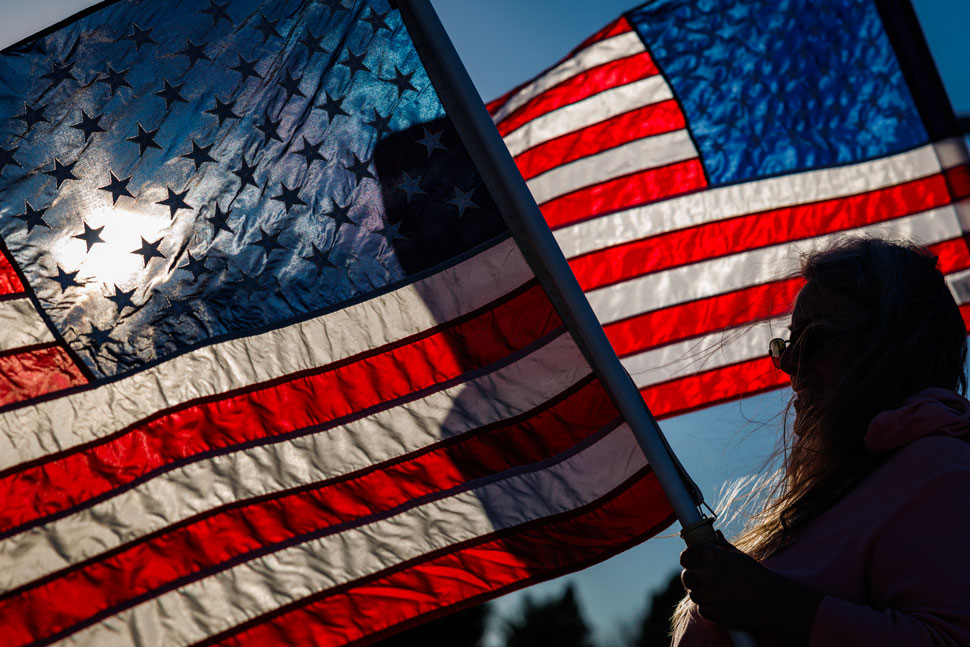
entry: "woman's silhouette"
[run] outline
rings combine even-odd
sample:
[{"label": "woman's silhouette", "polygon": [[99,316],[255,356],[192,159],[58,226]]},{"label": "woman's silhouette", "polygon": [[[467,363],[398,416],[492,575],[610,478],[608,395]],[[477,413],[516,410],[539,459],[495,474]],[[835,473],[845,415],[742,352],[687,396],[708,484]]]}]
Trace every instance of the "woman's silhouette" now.
[{"label": "woman's silhouette", "polygon": [[682,580],[689,593],[675,620],[674,645],[731,645],[723,627],[750,630],[766,645],[970,645],[970,468],[970,403],[965,398],[966,327],[933,254],[913,245],[872,239],[851,239],[806,258],[801,272],[806,282],[795,303],[788,340],[772,339],[769,351],[779,368],[792,377],[795,416],[780,479],[766,506],[731,547],[727,542],[684,551]]}]

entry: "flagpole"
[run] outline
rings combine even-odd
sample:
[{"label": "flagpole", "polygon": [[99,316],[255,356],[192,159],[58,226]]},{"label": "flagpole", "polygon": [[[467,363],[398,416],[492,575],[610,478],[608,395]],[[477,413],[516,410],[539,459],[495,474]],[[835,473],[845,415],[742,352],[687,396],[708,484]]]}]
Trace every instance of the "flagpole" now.
[{"label": "flagpole", "polygon": [[[673,455],[658,425],[628,373],[621,364],[502,140],[497,131],[448,36],[428,0],[398,0],[397,4],[415,43],[436,55],[423,62],[441,99],[529,264],[556,307],[566,326],[630,428],[682,526],[682,536],[689,547],[715,541],[713,518],[701,513],[702,495]],[[748,633],[731,631],[731,637],[736,647],[753,647],[757,644]]]}]

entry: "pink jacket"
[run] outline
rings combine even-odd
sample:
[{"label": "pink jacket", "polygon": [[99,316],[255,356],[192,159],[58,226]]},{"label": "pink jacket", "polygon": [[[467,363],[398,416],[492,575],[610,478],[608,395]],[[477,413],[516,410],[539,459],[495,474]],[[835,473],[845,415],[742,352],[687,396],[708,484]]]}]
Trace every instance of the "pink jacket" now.
[{"label": "pink jacket", "polygon": [[[890,458],[834,507],[819,517],[792,545],[767,559],[763,565],[826,596],[815,617],[810,640],[811,647],[849,646],[874,647],[949,645],[970,647],[970,402],[956,393],[941,389],[928,389],[906,400],[899,409],[882,412],[873,421],[864,440],[869,451],[893,452]],[[732,644],[724,632],[695,614],[676,647],[728,647]],[[760,645],[770,647],[779,643],[761,638]]]}]

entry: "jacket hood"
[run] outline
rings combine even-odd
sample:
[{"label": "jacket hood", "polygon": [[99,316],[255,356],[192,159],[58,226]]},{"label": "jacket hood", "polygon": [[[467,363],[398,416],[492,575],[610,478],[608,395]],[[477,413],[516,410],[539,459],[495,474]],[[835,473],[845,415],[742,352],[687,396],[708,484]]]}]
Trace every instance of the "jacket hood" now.
[{"label": "jacket hood", "polygon": [[871,421],[864,440],[866,449],[872,452],[886,452],[902,446],[919,438],[932,435],[939,435],[955,437],[970,441],[970,401],[953,391],[940,388],[928,388],[906,399],[899,408],[881,412]]}]

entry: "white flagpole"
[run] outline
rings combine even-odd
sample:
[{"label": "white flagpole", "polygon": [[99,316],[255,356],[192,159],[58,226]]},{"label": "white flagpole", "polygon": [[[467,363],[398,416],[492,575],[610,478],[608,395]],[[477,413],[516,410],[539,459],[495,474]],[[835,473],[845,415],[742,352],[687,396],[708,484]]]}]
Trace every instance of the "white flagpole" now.
[{"label": "white flagpole", "polygon": [[[628,373],[622,366],[527,187],[497,131],[448,36],[428,0],[398,0],[398,5],[413,40],[433,56],[423,61],[447,110],[524,255],[583,353],[631,429],[666,495],[682,527],[681,535],[689,547],[715,541],[713,518],[706,516],[699,510],[704,498],[673,455],[658,425]],[[734,647],[757,647],[749,633],[731,631]]]}]

